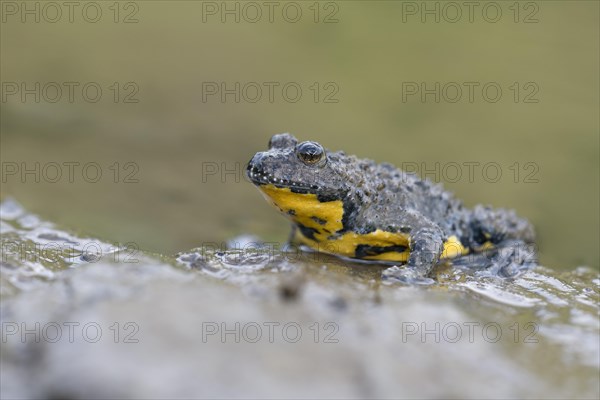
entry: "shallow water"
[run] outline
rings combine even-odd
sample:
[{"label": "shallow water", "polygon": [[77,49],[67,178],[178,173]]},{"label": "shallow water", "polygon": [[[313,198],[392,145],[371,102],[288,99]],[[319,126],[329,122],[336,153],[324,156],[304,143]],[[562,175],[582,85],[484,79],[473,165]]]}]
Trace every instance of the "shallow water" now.
[{"label": "shallow water", "polygon": [[[129,398],[194,397],[307,397],[311,398],[418,397],[517,398],[530,397],[599,398],[600,330],[599,318],[600,275],[586,266],[560,273],[540,266],[512,280],[478,275],[470,271],[447,267],[436,268],[433,285],[408,286],[381,279],[384,267],[349,263],[317,253],[287,253],[247,245],[257,239],[247,236],[234,240],[239,249],[197,248],[170,257],[144,253],[127,244],[112,244],[71,233],[35,216],[10,199],[1,204],[2,259],[0,281],[2,336],[2,397],[125,397]],[[90,329],[102,331],[98,341]]]}]

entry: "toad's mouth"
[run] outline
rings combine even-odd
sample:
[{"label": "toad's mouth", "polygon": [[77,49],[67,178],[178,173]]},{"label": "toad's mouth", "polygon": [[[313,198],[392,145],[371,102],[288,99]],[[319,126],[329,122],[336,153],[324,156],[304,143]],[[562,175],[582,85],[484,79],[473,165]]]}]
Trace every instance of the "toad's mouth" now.
[{"label": "toad's mouth", "polygon": [[246,174],[252,183],[258,186],[265,185],[273,185],[278,188],[288,188],[295,193],[308,193],[317,194],[320,189],[318,185],[313,185],[288,179],[275,177],[273,174],[267,172],[255,165],[248,164],[246,171]]}]

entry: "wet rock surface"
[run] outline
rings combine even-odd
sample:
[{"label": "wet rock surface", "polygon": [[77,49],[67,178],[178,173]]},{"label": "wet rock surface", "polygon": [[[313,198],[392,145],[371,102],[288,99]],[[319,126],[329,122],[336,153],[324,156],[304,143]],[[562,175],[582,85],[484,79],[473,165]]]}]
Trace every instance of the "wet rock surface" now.
[{"label": "wet rock surface", "polygon": [[471,398],[599,398],[600,334],[598,311],[600,277],[596,271],[582,267],[564,274],[540,266],[512,280],[479,275],[460,269],[438,268],[432,285],[403,285],[381,278],[384,267],[348,263],[315,253],[286,254],[251,245],[243,250],[195,249],[167,258],[137,251],[132,244],[111,244],[69,233],[27,212],[11,199],[1,203],[2,256],[0,270],[0,320],[2,324],[1,398],[392,398],[466,397]]}]

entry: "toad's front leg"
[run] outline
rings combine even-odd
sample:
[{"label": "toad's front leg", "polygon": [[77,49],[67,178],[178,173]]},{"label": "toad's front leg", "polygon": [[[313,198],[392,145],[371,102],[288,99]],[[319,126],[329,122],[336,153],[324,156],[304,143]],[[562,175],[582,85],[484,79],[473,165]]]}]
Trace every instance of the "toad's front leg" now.
[{"label": "toad's front leg", "polygon": [[433,284],[433,279],[427,277],[435,265],[439,260],[443,250],[444,235],[441,229],[434,224],[428,221],[425,223],[421,223],[412,228],[409,241],[410,253],[406,266],[401,267],[395,266],[384,271],[383,278],[387,280],[395,281],[410,284]]},{"label": "toad's front leg", "polygon": [[429,224],[418,228],[411,233],[410,240],[410,253],[407,265],[411,270],[419,276],[425,277],[433,268],[439,260],[443,250],[444,236],[442,230],[433,224]]}]

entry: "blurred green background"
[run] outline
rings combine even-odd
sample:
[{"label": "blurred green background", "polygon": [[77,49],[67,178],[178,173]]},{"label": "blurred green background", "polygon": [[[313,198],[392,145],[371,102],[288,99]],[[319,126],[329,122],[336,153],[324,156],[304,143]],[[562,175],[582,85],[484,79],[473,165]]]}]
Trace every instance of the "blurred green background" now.
[{"label": "blurred green background", "polygon": [[[455,23],[455,9],[440,7],[439,24],[431,14],[422,23],[420,11],[436,7],[434,2],[357,1],[276,3],[271,23],[264,3],[226,3],[231,10],[239,7],[239,24],[232,15],[221,16],[223,2],[175,1],[96,2],[103,15],[92,24],[96,8],[83,9],[87,2],[78,3],[70,23],[67,8],[55,23],[55,9],[40,10],[40,22],[30,15],[22,22],[22,2],[3,2],[1,34],[1,155],[3,166],[2,196],[12,196],[32,211],[69,228],[115,242],[134,242],[146,250],[172,254],[209,242],[221,242],[241,233],[254,233],[267,240],[286,240],[288,225],[242,177],[244,165],[255,152],[265,149],[271,134],[290,131],[302,140],[315,139],[329,148],[400,165],[418,165],[437,172],[427,176],[443,182],[470,206],[480,202],[515,209],[536,224],[542,264],[566,271],[580,265],[599,266],[599,2],[591,1],[494,2],[495,8],[482,12],[488,2],[479,2],[469,22],[467,7]],[[233,96],[207,95],[206,82],[226,83],[229,88],[255,81],[264,88],[261,98],[253,104],[254,90],[250,85],[237,103]],[[439,103],[432,95],[406,94],[410,82],[441,85]],[[102,178],[94,184],[82,178],[82,165],[94,162],[102,168]],[[58,182],[50,182],[56,173],[47,165],[75,162],[73,183],[67,180],[67,166]],[[86,101],[80,88],[89,81],[103,88],[99,102]],[[486,101],[481,88],[489,81],[503,89],[498,102]],[[297,103],[284,99],[281,88],[291,81],[303,90]],[[40,183],[33,175],[7,174],[11,166],[33,168],[40,162]],[[489,162],[501,166],[502,178],[493,183],[494,168],[484,177],[481,166]],[[21,98],[21,83],[32,89],[40,81],[40,102],[31,94]],[[54,103],[55,93],[49,81],[64,86],[62,96]],[[72,103],[63,82],[77,82]],[[277,82],[272,103],[263,82]],[[464,82],[478,82],[472,102]],[[470,180],[464,163],[479,162]],[[462,97],[452,103],[456,94],[454,82],[463,88]],[[461,178],[456,179],[454,164],[463,165]],[[263,16],[253,23],[257,5],[262,9]],[[139,182],[123,182],[130,172]],[[298,22],[292,23],[297,9],[303,12]],[[223,168],[238,172],[220,177]],[[496,8],[503,14],[492,24]]]}]

